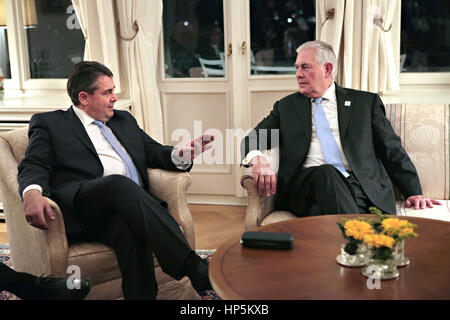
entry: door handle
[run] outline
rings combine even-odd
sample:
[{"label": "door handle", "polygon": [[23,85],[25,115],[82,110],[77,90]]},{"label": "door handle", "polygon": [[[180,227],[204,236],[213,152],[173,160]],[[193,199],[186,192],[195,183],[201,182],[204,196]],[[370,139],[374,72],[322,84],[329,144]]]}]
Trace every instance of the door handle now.
[{"label": "door handle", "polygon": [[244,55],[246,54],[247,44],[246,46],[246,41],[243,41],[241,47],[241,54]]},{"label": "door handle", "polygon": [[227,47],[227,57],[229,57],[232,53],[232,45],[230,42]]}]

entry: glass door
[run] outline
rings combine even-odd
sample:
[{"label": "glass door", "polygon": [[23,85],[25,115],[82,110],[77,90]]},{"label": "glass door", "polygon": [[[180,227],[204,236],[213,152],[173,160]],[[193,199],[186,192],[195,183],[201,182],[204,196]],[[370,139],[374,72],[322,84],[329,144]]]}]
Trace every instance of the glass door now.
[{"label": "glass door", "polygon": [[[200,202],[209,197],[220,203],[246,204],[245,193],[240,184],[241,175],[239,145],[247,130],[253,127],[269,113],[275,101],[297,90],[294,65],[297,47],[304,42],[315,38],[315,0],[281,0],[273,1],[251,0],[164,0],[163,32],[160,56],[160,85],[165,129],[165,143],[175,145],[181,142],[181,136],[195,137],[205,131],[216,134],[215,149],[196,161],[191,176],[193,181],[189,191],[191,198]],[[204,60],[216,63],[207,66]]]}]

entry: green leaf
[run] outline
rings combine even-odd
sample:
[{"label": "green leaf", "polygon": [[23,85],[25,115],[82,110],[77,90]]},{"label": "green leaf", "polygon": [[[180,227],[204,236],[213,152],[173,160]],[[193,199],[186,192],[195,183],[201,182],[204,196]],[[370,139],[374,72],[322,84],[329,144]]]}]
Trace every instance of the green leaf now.
[{"label": "green leaf", "polygon": [[339,227],[341,231],[344,238],[345,239],[349,240],[350,238],[345,234],[345,230],[344,226],[340,223],[337,223],[337,224]]},{"label": "green leaf", "polygon": [[381,221],[385,219],[390,217],[390,215],[388,214],[383,214],[381,210],[375,207],[369,207],[369,211],[373,214],[375,214]]},{"label": "green leaf", "polygon": [[357,248],[358,247],[356,242],[352,241],[351,241],[344,247],[344,251],[349,254],[352,255],[356,254]]},{"label": "green leaf", "polygon": [[390,248],[382,246],[383,247],[377,248],[375,248],[374,251],[373,257],[374,259],[385,260],[392,258],[392,253],[394,252]]}]

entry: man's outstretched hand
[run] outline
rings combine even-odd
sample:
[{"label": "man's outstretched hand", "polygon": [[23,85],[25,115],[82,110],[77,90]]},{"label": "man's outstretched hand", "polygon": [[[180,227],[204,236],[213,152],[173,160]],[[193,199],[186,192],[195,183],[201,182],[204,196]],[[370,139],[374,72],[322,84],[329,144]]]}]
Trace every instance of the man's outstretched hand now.
[{"label": "man's outstretched hand", "polygon": [[178,149],[178,156],[187,162],[192,161],[199,155],[205,151],[210,149],[213,147],[211,143],[215,139],[214,135],[210,134],[204,134],[194,139],[188,144]]},{"label": "man's outstretched hand", "polygon": [[433,204],[438,205],[442,205],[439,201],[431,199],[424,198],[422,195],[414,195],[416,196],[411,196],[407,198],[405,202],[405,206],[408,208],[413,207],[416,209],[414,210],[429,208],[434,208]]}]

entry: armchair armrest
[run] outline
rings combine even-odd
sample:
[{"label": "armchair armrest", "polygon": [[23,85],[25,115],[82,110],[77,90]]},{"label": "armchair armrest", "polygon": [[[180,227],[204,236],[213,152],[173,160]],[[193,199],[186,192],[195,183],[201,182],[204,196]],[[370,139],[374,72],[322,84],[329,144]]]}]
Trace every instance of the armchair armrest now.
[{"label": "armchair armrest", "polygon": [[241,177],[241,184],[244,189],[246,189],[248,197],[248,202],[246,214],[245,219],[245,230],[255,229],[255,228],[260,226],[263,220],[273,211],[274,207],[274,202],[275,196],[268,197],[264,194],[260,196],[255,188],[252,176],[244,173]]},{"label": "armchair armrest", "polygon": [[[66,276],[67,264],[68,247],[63,218],[60,210],[57,204],[53,200],[46,198],[54,212],[56,218],[53,222],[48,219],[49,230],[46,231],[38,229],[29,225],[25,218],[23,204],[18,191],[18,183],[17,179],[18,169],[18,160],[14,154],[9,143],[3,138],[7,137],[13,140],[18,149],[25,149],[26,145],[22,145],[20,135],[9,136],[7,133],[3,133],[0,139],[0,188],[2,192],[2,198],[7,226],[7,230],[14,270],[26,272],[36,275],[51,274],[58,276]],[[21,134],[26,136],[26,129],[20,129]]]},{"label": "armchair armrest", "polygon": [[56,220],[47,219],[48,229],[46,232],[46,239],[48,247],[50,259],[51,268],[53,276],[67,277],[67,264],[69,251],[63,216],[61,211],[58,205],[52,200],[46,197],[46,199],[53,211]]},{"label": "armchair armrest", "polygon": [[5,219],[7,223],[7,230],[11,253],[11,257],[13,264],[13,268],[17,271],[30,273],[39,276],[44,274],[65,277],[67,268],[68,247],[64,224],[61,212],[57,204],[47,198],[48,201],[55,214],[55,221],[47,219],[49,230],[41,230],[31,226],[26,222],[22,201],[19,199],[17,190],[13,195],[6,186],[4,181],[0,180],[3,193],[3,199],[5,211]]},{"label": "armchair armrest", "polygon": [[195,240],[194,225],[191,213],[187,203],[186,193],[191,184],[191,178],[189,174],[184,172],[172,172],[160,169],[153,169],[149,168],[148,173],[150,184],[150,192],[156,196],[167,202],[169,211],[184,232],[186,238],[192,249],[195,249]]},{"label": "armchair armrest", "polygon": [[251,175],[243,174],[241,177],[241,185],[247,192],[248,197],[247,204],[247,209],[245,217],[245,230],[253,229],[260,225],[262,218],[262,199],[258,194],[256,189],[254,186],[253,178]]},{"label": "armchair armrest", "polygon": [[[274,210],[274,204],[275,196],[268,197],[264,194],[260,197],[254,185],[252,172],[252,168],[242,168],[241,185],[247,192],[248,200],[247,210],[245,220],[245,230],[253,229],[261,225],[262,221]],[[265,156],[276,176],[277,176],[279,167],[279,148],[278,147],[262,152]]]}]

